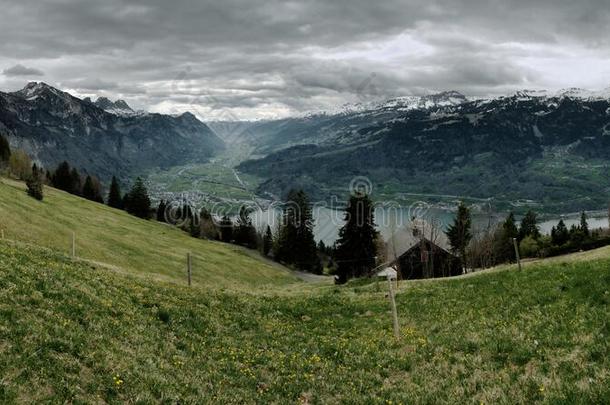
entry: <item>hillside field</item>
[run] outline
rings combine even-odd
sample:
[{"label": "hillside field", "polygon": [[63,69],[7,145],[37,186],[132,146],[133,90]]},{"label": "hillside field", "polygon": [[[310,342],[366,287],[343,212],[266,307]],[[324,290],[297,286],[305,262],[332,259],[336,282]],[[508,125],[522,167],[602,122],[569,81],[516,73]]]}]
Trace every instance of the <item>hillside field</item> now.
[{"label": "hillside field", "polygon": [[72,259],[48,250],[2,241],[0,245],[0,398],[1,402],[148,403],[197,403],[214,401],[225,403],[606,403],[610,400],[610,305],[610,260],[606,249],[603,259],[530,264],[522,273],[511,269],[452,280],[402,283],[397,298],[402,337],[397,341],[393,340],[387,298],[374,284],[277,293],[224,291],[184,286],[161,280],[149,280]]},{"label": "hillside field", "polygon": [[[44,203],[27,197],[21,184],[4,180],[0,187],[0,223],[11,239],[0,240],[0,403],[59,403],[360,403],[383,404],[610,403],[610,247],[526,264],[521,272],[511,265],[451,279],[401,282],[396,295],[401,338],[394,339],[385,282],[358,280],[339,287],[323,283],[306,284],[297,281],[288,271],[231,246],[198,240],[162,224],[140,220],[118,211],[48,188]],[[195,283],[187,288],[181,258],[190,250],[197,251]],[[79,253],[85,260],[68,256],[71,229],[78,228]]]},{"label": "hillside field", "polygon": [[297,281],[285,268],[260,258],[257,253],[232,245],[195,239],[177,228],[151,220],[147,221],[132,216],[124,212],[45,186],[45,199],[41,202],[27,196],[22,183],[2,178],[0,182],[0,227],[4,232],[7,239],[22,241],[68,253],[71,252],[72,232],[76,233],[76,256],[110,265],[128,272],[158,279],[162,278],[182,283],[186,283],[186,256],[188,252],[193,253],[193,284],[241,289],[288,284]]}]

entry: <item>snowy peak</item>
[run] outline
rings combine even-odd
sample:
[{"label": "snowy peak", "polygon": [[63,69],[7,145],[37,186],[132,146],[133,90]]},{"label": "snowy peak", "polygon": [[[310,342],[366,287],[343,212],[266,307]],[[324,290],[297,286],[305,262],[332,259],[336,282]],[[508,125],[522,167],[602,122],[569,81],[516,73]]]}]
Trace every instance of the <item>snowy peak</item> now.
[{"label": "snowy peak", "polygon": [[606,100],[610,99],[610,88],[599,91],[593,91],[581,88],[571,87],[554,92],[550,92],[546,90],[528,90],[526,89],[518,91],[507,97],[512,98],[524,100],[551,98],[567,98],[585,100]]},{"label": "snowy peak", "polygon": [[117,115],[131,115],[136,112],[123,100],[117,100],[115,103],[106,97],[99,97],[93,104],[102,109],[110,113]]},{"label": "snowy peak", "polygon": [[556,95],[558,97],[567,97],[575,99],[592,100],[606,100],[610,99],[610,87],[603,90],[595,91],[579,88],[569,88],[560,90]]},{"label": "snowy peak", "polygon": [[435,108],[457,106],[470,101],[466,96],[456,91],[446,91],[433,94],[420,96],[416,95],[402,96],[389,99],[379,102],[379,101],[364,103],[346,104],[335,110],[328,110],[322,113],[310,113],[305,116],[345,114],[358,113],[369,111],[382,110],[403,111],[420,110]]},{"label": "snowy peak", "polygon": [[43,82],[29,82],[24,88],[14,93],[12,93],[29,100],[33,100],[41,96],[49,95],[53,95],[58,97],[65,98],[69,97],[69,95]]},{"label": "snowy peak", "polygon": [[405,110],[418,109],[426,109],[435,107],[454,106],[467,102],[468,100],[464,95],[456,91],[448,91],[429,95],[419,96],[412,96],[398,97],[387,101],[380,106],[382,108],[396,108]]}]

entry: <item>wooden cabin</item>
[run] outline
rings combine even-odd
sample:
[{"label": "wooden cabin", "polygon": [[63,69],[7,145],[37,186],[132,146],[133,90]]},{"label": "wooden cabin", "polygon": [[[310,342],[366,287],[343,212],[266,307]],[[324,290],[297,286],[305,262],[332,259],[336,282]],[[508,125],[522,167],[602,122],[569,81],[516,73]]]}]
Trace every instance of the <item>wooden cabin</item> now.
[{"label": "wooden cabin", "polygon": [[451,253],[446,235],[439,229],[422,220],[414,221],[408,226],[394,233],[387,242],[386,246],[391,265],[395,266],[401,279],[414,279],[446,277],[460,275],[463,271],[459,257]]},{"label": "wooden cabin", "polygon": [[423,238],[401,254],[394,263],[397,267],[402,279],[411,279],[434,278],[454,276],[462,274],[462,268],[459,258],[454,255],[450,252],[427,239]]}]

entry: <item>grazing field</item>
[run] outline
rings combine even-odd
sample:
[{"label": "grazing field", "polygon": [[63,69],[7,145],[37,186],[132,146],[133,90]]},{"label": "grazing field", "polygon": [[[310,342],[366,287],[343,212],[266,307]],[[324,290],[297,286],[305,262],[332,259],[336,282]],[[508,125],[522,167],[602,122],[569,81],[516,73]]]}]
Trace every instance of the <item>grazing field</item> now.
[{"label": "grazing field", "polygon": [[184,286],[158,279],[151,280],[70,258],[56,252],[9,241],[0,241],[0,402],[141,403],[385,403],[610,403],[610,255],[607,249],[580,258],[531,263],[520,273],[511,268],[450,280],[402,283],[397,296],[402,339],[393,339],[388,304],[383,292],[384,283],[361,285],[278,288],[277,292],[257,289],[248,292]]},{"label": "grazing field", "polygon": [[201,285],[232,288],[246,288],[283,285],[296,280],[285,268],[260,259],[256,253],[231,245],[196,239],[171,226],[151,220],[147,221],[131,216],[124,212],[45,186],[45,199],[41,202],[27,196],[22,183],[0,178],[0,229],[4,229],[5,237],[38,245],[69,253],[72,248],[72,232],[76,232],[76,254],[80,257],[114,266],[132,273],[184,283],[186,279],[186,256],[189,251],[193,254],[193,283]]}]

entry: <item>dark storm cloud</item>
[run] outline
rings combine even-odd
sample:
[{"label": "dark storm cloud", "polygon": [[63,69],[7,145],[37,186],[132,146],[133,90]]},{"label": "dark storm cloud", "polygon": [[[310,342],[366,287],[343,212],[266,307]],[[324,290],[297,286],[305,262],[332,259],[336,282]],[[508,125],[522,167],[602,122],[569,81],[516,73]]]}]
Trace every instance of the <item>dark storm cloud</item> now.
[{"label": "dark storm cloud", "polygon": [[[524,0],[388,0],[381,2],[355,0],[263,1],[259,0],[183,1],[148,0],[128,1],[24,0],[19,2],[0,0],[3,39],[0,43],[0,65],[19,67],[34,65],[43,69],[49,82],[84,95],[102,95],[125,98],[139,107],[164,111],[196,108],[203,115],[231,108],[248,117],[293,113],[371,98],[454,89],[471,94],[491,94],[527,87],[586,85],[608,86],[610,72],[605,61],[609,55],[610,6],[606,1]],[[8,74],[7,69],[0,83],[4,89],[24,85]]]},{"label": "dark storm cloud", "polygon": [[26,67],[20,64],[18,64],[3,70],[2,73],[7,76],[43,76],[44,74],[42,71],[34,68]]}]

